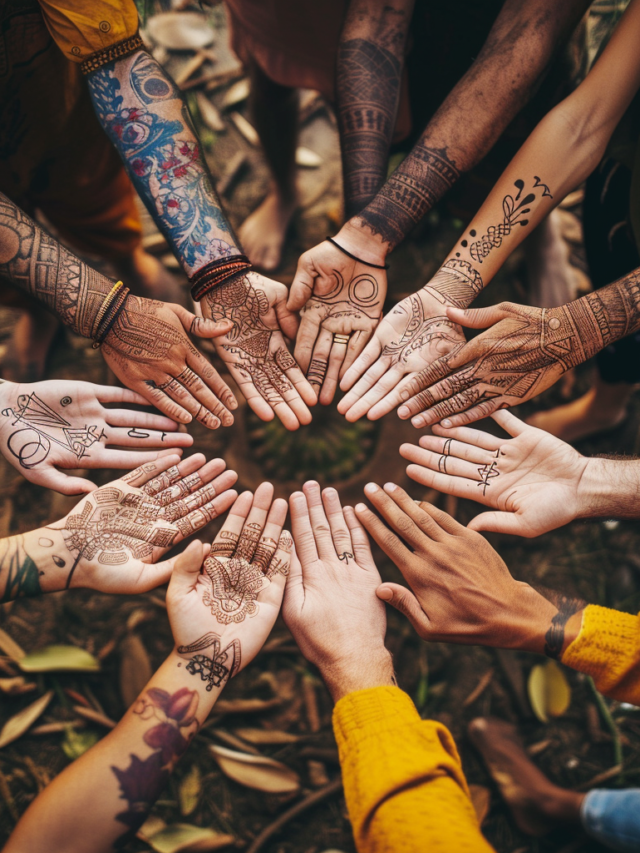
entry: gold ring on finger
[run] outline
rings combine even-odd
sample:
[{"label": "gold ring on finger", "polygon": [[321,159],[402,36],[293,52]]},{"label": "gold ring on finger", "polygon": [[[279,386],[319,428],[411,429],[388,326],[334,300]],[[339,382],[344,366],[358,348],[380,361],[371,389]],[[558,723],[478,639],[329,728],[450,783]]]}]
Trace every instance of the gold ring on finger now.
[{"label": "gold ring on finger", "polygon": [[348,345],[350,339],[350,335],[340,334],[334,334],[333,341],[334,339],[334,343],[345,345]]}]

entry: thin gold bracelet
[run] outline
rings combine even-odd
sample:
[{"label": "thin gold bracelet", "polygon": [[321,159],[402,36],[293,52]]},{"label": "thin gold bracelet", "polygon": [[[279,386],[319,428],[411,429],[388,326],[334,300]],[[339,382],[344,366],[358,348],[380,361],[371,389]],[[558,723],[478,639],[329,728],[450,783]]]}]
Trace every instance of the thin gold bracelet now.
[{"label": "thin gold bracelet", "polygon": [[124,286],[123,281],[118,281],[113,286],[108,295],[106,296],[104,301],[96,316],[92,332],[92,338],[95,338],[101,323],[108,309],[119,290]]}]

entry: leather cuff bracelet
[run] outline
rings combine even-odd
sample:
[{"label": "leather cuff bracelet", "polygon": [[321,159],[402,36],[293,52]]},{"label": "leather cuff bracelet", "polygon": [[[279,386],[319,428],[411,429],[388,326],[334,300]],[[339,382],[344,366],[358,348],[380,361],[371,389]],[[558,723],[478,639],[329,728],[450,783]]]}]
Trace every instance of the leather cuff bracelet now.
[{"label": "leather cuff bracelet", "polygon": [[210,291],[221,284],[240,274],[244,274],[252,269],[252,265],[244,254],[238,254],[233,256],[218,259],[208,264],[199,270],[190,278],[191,294],[194,301],[199,301]]}]

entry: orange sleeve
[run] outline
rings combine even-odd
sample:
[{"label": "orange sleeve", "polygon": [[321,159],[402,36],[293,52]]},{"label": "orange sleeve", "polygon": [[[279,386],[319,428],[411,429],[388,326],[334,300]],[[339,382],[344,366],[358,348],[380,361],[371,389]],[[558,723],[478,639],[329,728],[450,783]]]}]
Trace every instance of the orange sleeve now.
[{"label": "orange sleeve", "polygon": [[434,721],[423,721],[409,697],[396,687],[379,687],[349,694],[338,701],[334,710],[333,724],[340,755],[345,795],[358,853],[453,853],[493,853],[493,849],[481,834],[454,741],[446,727]]},{"label": "orange sleeve", "polygon": [[581,629],[577,637],[567,648],[562,656],[562,663],[592,677],[598,690],[605,695],[618,700],[640,705],[640,617],[595,605],[589,605],[584,610]]}]

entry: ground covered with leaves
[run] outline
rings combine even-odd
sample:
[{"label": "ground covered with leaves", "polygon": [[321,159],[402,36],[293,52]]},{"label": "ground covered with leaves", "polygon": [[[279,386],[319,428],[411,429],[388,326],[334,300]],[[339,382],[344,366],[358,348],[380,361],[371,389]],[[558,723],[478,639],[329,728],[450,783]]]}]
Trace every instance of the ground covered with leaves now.
[{"label": "ground covered with leaves", "polygon": [[[216,831],[198,849],[240,849],[256,853],[316,853],[354,850],[341,789],[336,747],[331,728],[332,702],[317,673],[305,662],[281,620],[255,661],[230,683],[158,801],[143,835],[127,845],[127,851],[183,851],[185,838],[194,839],[193,828],[184,836],[158,831],[179,824]],[[172,647],[162,589],[136,597],[116,597],[77,590],[3,605],[0,609],[0,724],[27,730],[0,748],[0,826],[3,838],[46,783],[110,730]],[[394,656],[399,685],[414,699],[423,717],[440,720],[452,729],[487,837],[499,853],[594,853],[602,848],[573,833],[557,832],[537,840],[519,833],[466,735],[467,724],[478,715],[495,715],[517,724],[537,764],[558,784],[580,790],[599,785],[614,787],[636,785],[640,777],[640,711],[598,697],[587,678],[565,671],[571,694],[567,712],[545,724],[534,715],[526,689],[532,668],[542,661],[528,654],[423,643],[399,614],[389,611],[388,645]],[[314,424],[290,435],[275,422],[263,426],[242,406],[232,429],[209,432],[195,424],[193,451],[222,457],[240,473],[239,488],[254,488],[264,479],[273,479],[277,495],[285,497],[308,476],[338,487],[344,502],[360,501],[365,482],[393,480],[409,488],[412,496],[436,501],[464,523],[480,510],[478,505],[428,493],[407,479],[396,447],[404,440],[418,440],[415,431],[391,414],[380,424],[347,425],[334,408],[314,412]],[[640,610],[640,530],[634,522],[576,523],[532,541],[504,535],[488,536],[518,579],[631,612]],[[161,57],[175,76],[194,68],[182,82],[202,134],[208,160],[234,226],[262,199],[269,179],[261,153],[234,114],[248,118],[243,72],[226,47],[224,23],[218,8],[213,15],[216,60],[206,59],[196,68],[193,52],[165,50]],[[277,278],[290,283],[298,255],[336,228],[340,213],[340,172],[335,121],[328,107],[313,93],[302,93],[300,144],[318,154],[316,167],[299,168],[301,203]],[[435,270],[464,224],[442,207],[392,257],[389,305],[421,286]],[[0,536],[24,531],[62,517],[77,502],[33,486],[4,464],[0,497]],[[58,339],[50,360],[47,377],[84,379],[107,384],[116,382],[89,343],[66,334]],[[72,646],[90,653],[100,663],[96,671],[22,673],[19,656],[53,644]],[[635,398],[628,419],[613,432],[578,446],[583,453],[639,453],[640,402]],[[507,300],[527,302],[523,255],[516,254],[486,292],[480,305]],[[518,411],[521,416],[582,394],[591,380],[587,366]],[[561,214],[576,268],[584,268],[577,203]],[[146,218],[146,244],[175,269],[175,261]],[[16,315],[9,308],[0,310],[0,342],[9,338]],[[376,551],[382,578],[399,580],[398,571]],[[223,762],[218,747],[246,754],[249,763]],[[267,756],[285,766],[262,769],[250,757]],[[102,471],[95,478],[101,484],[115,478],[115,472]],[[23,711],[37,702],[29,728]],[[210,541],[218,526],[214,522],[202,537]],[[203,106],[203,96],[216,109],[213,115]]]}]

